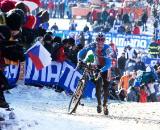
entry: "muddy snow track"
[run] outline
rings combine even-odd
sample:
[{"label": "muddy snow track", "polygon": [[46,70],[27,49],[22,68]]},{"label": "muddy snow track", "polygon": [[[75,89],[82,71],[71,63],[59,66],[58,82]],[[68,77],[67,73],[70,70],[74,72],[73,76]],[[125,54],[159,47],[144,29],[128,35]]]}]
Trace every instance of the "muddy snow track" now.
[{"label": "muddy snow track", "polygon": [[[110,114],[107,116],[103,115],[103,111],[101,114],[97,114],[96,109],[96,103],[94,100],[91,104],[91,100],[90,102],[88,102],[84,100],[82,101],[86,103],[85,104],[84,106],[78,106],[77,112],[74,114],[68,114],[67,112],[69,100],[68,99],[64,99],[62,105],[62,100],[55,99],[51,102],[37,101],[37,102],[29,100],[27,100],[24,102],[28,104],[28,108],[31,109],[36,112],[49,112],[52,114],[57,114],[63,116],[68,116],[68,118],[73,117],[84,117],[104,119],[104,118],[114,120],[119,120],[128,122],[129,121],[134,121],[135,123],[152,124],[159,125],[160,127],[160,120],[159,118],[155,119],[148,117],[149,115],[151,116],[154,114],[158,114],[156,115],[160,117],[160,114],[152,112],[153,113],[148,113],[143,110],[145,112],[143,113],[139,112],[141,111],[133,111],[133,113],[128,112],[130,113],[128,115],[124,114],[126,112],[127,106],[130,110],[132,106],[127,105],[124,103],[110,103],[109,108]],[[23,107],[23,105],[24,99],[22,103],[20,100],[21,104],[19,107]],[[121,109],[116,109],[119,107]],[[139,114],[139,113],[141,113],[140,117]],[[92,103],[95,102],[94,104]],[[46,107],[41,107],[44,106]]]}]

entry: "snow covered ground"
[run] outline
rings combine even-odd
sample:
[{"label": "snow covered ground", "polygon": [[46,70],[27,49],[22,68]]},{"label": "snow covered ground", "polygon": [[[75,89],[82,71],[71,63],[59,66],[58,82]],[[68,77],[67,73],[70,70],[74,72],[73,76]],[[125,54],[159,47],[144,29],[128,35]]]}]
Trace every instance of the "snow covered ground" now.
[{"label": "snow covered ground", "polygon": [[110,101],[109,104],[109,117],[102,114],[97,114],[96,109],[96,100],[92,99],[83,99],[84,106],[79,106],[75,115],[70,115],[67,113],[68,105],[70,100],[70,96],[68,96],[64,93],[57,93],[52,89],[45,88],[41,89],[35,87],[22,85],[24,83],[19,83],[20,85],[10,91],[12,94],[6,94],[6,99],[14,109],[13,111],[15,115],[15,119],[9,119],[9,113],[11,113],[0,108],[0,113],[2,113],[6,120],[0,122],[0,129],[5,130],[160,130],[160,103],[138,103],[120,102],[122,103]]},{"label": "snow covered ground", "polygon": [[[69,28],[69,24],[70,20],[68,19],[60,19],[56,18],[58,19],[50,19],[49,22],[49,30],[54,24],[55,23],[56,23],[60,31],[61,30],[68,30]],[[77,23],[77,25],[76,30],[79,31],[83,31],[83,29],[85,26],[86,25],[88,26],[90,31],[92,31],[92,29],[91,24],[84,19],[75,19],[75,23]],[[142,27],[140,27],[141,33],[142,34],[152,35],[153,33],[154,28],[153,27],[153,21],[154,21],[152,16],[148,19],[147,24],[147,31],[142,31]],[[112,32],[116,32],[113,28],[109,31]]]}]

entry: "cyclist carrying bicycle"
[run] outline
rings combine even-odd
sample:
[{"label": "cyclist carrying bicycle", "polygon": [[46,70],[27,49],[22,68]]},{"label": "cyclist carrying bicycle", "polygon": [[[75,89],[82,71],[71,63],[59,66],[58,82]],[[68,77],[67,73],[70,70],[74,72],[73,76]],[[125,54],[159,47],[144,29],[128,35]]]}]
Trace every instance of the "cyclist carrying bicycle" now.
[{"label": "cyclist carrying bicycle", "polygon": [[96,37],[96,41],[95,43],[84,48],[78,52],[78,60],[84,61],[85,63],[85,57],[90,49],[91,51],[92,49],[95,61],[95,65],[97,66],[100,71],[101,76],[98,76],[95,81],[96,91],[96,95],[98,104],[97,108],[97,112],[100,113],[102,112],[101,96],[102,94],[101,87],[103,87],[103,94],[104,92],[103,98],[104,96],[103,103],[103,110],[105,115],[108,115],[107,99],[109,94],[109,90],[108,71],[111,67],[111,62],[112,58],[111,57],[113,54],[112,48],[109,45],[105,44],[105,33],[104,35],[101,31]]}]

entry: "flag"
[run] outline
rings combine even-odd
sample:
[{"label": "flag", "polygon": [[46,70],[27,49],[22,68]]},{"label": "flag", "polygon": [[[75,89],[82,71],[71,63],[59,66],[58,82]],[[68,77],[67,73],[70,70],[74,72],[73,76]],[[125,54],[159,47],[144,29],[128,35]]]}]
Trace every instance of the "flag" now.
[{"label": "flag", "polygon": [[28,49],[26,53],[30,58],[35,66],[37,70],[40,70],[45,67],[51,64],[52,58],[51,59],[51,54],[46,50],[42,44],[38,41],[38,42],[35,43],[32,47]]}]

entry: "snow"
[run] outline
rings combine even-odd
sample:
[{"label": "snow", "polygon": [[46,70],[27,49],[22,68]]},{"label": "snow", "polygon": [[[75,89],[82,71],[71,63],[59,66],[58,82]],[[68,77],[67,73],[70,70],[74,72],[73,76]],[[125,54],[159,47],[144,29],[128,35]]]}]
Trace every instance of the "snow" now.
[{"label": "snow", "polygon": [[120,102],[110,101],[108,106],[109,110],[109,115],[107,116],[102,113],[98,114],[96,111],[96,100],[92,99],[83,99],[82,102],[85,106],[78,106],[76,114],[71,115],[67,113],[69,102],[71,97],[66,95],[64,92],[60,93],[56,93],[53,89],[49,89],[45,87],[41,89],[31,86],[25,86],[21,81],[18,86],[14,89],[10,90],[11,94],[5,94],[7,100],[10,104],[10,106],[14,108],[13,112],[15,115],[15,119],[8,119],[10,112],[0,109],[0,113],[4,113],[6,121],[0,122],[0,126],[3,124],[7,123],[10,124],[2,127],[5,130],[76,130],[108,130],[106,129],[113,130],[127,130],[125,129],[134,130],[160,130],[160,113],[159,109],[160,107],[160,103],[142,103]]},{"label": "snow", "polygon": [[[61,30],[69,30],[69,24],[70,20],[68,19],[50,19],[49,22],[49,28],[51,28],[54,24],[55,23],[56,23],[60,31]],[[77,22],[77,28],[76,26],[77,31],[82,31],[86,24],[87,24],[88,28],[89,26],[90,31],[92,31],[90,23],[86,22],[88,21],[84,19],[76,19],[74,20],[76,24]]]}]

